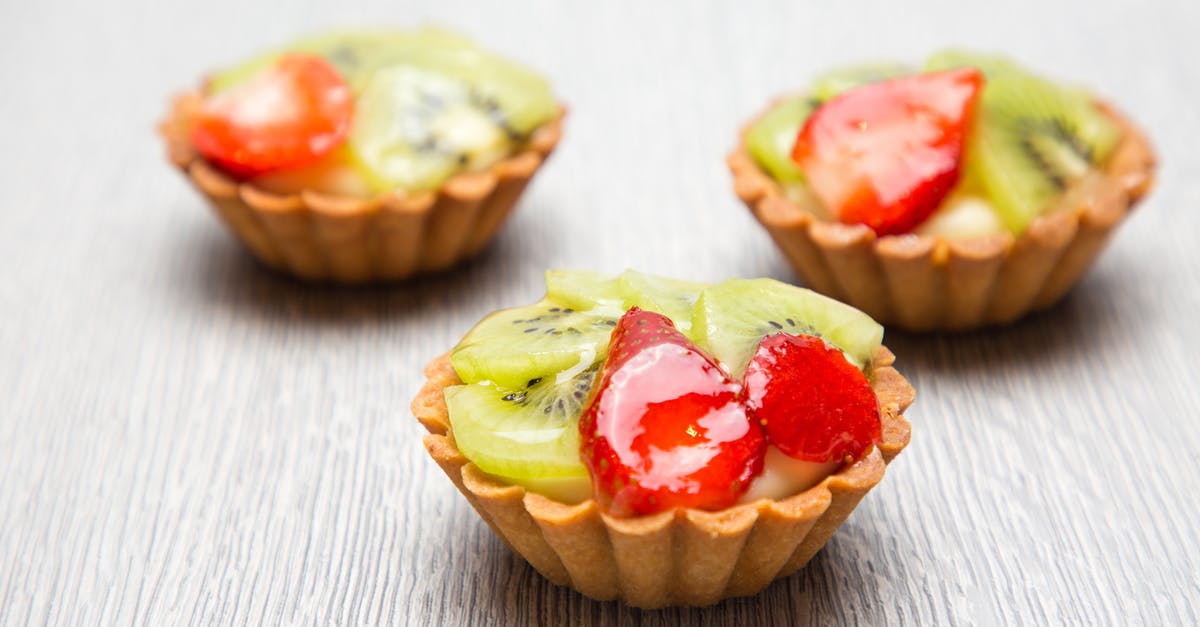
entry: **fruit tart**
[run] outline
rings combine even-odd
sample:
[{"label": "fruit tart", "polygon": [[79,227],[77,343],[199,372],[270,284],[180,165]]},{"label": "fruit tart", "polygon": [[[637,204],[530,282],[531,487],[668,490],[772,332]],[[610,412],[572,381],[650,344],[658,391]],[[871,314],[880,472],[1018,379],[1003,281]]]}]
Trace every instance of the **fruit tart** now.
[{"label": "fruit tart", "polygon": [[492,313],[471,330],[454,349],[426,367],[427,380],[411,409],[430,434],[424,438],[427,450],[492,529],[548,579],[597,599],[620,599],[633,606],[702,605],[754,593],[803,566],[833,534],[909,440],[911,427],[902,414],[913,399],[913,388],[892,368],[893,356],[881,343],[883,328],[862,312],[809,290],[766,279],[734,279],[710,286],[628,271],[614,278],[581,271],[547,272],[547,296],[540,303]]},{"label": "fruit tart", "polygon": [[484,51],[462,37],[433,28],[407,32],[340,33],[298,41],[232,69],[211,75],[198,90],[178,96],[160,129],[171,160],[207,199],[232,233],[265,265],[304,279],[354,283],[396,279],[442,270],[478,253],[491,240],[513,208],[524,189],[559,140],[563,110],[540,75]]},{"label": "fruit tart", "polygon": [[921,70],[891,64],[854,68],[821,76],[805,94],[780,99],[743,129],[739,146],[727,157],[737,194],[769,232],[807,286],[860,308],[881,322],[914,331],[959,330],[1006,323],[1056,303],[1083,276],[1118,225],[1152,186],[1156,159],[1145,136],[1109,104],[1078,88],[1061,85],[1033,74],[1009,60],[957,51],[934,54]]}]

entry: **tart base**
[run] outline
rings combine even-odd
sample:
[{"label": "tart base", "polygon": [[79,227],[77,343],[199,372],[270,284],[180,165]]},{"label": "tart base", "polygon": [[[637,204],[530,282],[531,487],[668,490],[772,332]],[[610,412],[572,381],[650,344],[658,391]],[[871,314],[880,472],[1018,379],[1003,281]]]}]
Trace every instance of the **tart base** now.
[{"label": "tart base", "polygon": [[409,194],[399,191],[368,197],[337,196],[305,190],[297,194],[281,195],[230,177],[202,158],[193,148],[188,137],[188,119],[200,102],[199,93],[188,93],[177,97],[159,131],[167,145],[169,159],[207,200],[229,231],[264,265],[301,279],[352,284],[405,279],[416,275],[442,271],[478,254],[494,237],[515,206],[524,189],[559,142],[564,114],[534,131],[524,148],[483,171],[459,173],[433,191]]},{"label": "tart base", "polygon": [[775,580],[795,572],[817,553],[870,489],[882,479],[887,464],[909,443],[911,428],[902,413],[913,402],[914,390],[892,366],[893,354],[882,346],[871,365],[871,379],[881,407],[882,441],[862,459],[837,471],[806,491],[782,500],[763,499],[717,511],[679,509],[648,516],[621,518],[606,515],[594,499],[568,506],[517,486],[497,482],[474,466],[456,447],[443,394],[445,387],[461,383],[446,354],[436,359],[425,370],[427,381],[411,406],[414,414],[430,433],[423,438],[426,449],[493,531],[547,579],[598,600],[619,599],[635,607],[655,608],[673,605],[704,606],[729,598],[755,594]]},{"label": "tart base", "polygon": [[1113,108],[1102,104],[1102,109],[1125,130],[1124,138],[1111,157],[1103,175],[1065,192],[1062,207],[1037,217],[1019,237],[1006,233],[960,239],[911,234],[879,237],[865,225],[824,221],[813,211],[789,199],[780,185],[759,167],[745,145],[744,130],[739,145],[727,158],[737,195],[767,231],[807,286],[859,308],[881,323],[911,331],[957,331],[1010,323],[1025,315],[1055,305],[1079,281],[1108,242],[1116,228],[1153,186],[1156,158],[1146,137]]}]

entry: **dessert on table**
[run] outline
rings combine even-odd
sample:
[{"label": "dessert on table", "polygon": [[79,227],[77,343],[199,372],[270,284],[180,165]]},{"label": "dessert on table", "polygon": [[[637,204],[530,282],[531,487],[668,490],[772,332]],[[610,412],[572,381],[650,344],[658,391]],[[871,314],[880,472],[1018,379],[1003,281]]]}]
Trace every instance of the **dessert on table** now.
[{"label": "dessert on table", "polygon": [[428,27],[416,31],[335,33],[296,41],[242,64],[209,76],[198,89],[178,96],[161,128],[171,161],[208,200],[231,232],[265,265],[303,279],[354,283],[399,279],[445,269],[480,252],[495,235],[560,137],[563,112],[543,78],[532,71],[484,50],[459,35]]},{"label": "dessert on table", "polygon": [[913,389],[892,367],[894,356],[882,345],[883,327],[862,312],[814,292],[768,279],[733,279],[711,285],[628,271],[614,277],[583,271],[549,271],[546,297],[538,303],[491,313],[426,369],[427,381],[411,408],[428,431],[425,447],[491,528],[545,577],[596,599],[620,599],[634,606],[707,605],[725,598],[752,594],[804,565],[825,543],[908,442],[911,428],[902,413],[913,400]]},{"label": "dessert on table", "polygon": [[771,235],[805,283],[816,290],[852,304],[884,323],[910,330],[961,330],[1009,322],[1057,303],[1085,273],[1117,227],[1152,186],[1156,158],[1145,136],[1111,105],[1086,90],[1044,78],[1007,59],[946,50],[931,57],[919,68],[887,64],[839,70],[817,79],[806,93],[781,98],[747,125],[728,161],[736,192]]}]

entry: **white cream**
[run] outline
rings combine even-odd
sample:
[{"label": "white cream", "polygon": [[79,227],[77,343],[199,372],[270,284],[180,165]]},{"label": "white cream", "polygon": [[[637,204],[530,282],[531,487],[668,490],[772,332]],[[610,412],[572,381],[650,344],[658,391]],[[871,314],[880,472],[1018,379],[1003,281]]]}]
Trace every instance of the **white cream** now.
[{"label": "white cream", "polygon": [[789,497],[810,488],[838,469],[842,462],[836,461],[822,463],[799,460],[788,456],[774,446],[768,446],[764,462],[763,473],[753,480],[749,488],[738,501],[742,503],[749,503],[763,498],[777,500]]},{"label": "white cream", "polygon": [[938,210],[913,231],[918,234],[935,236],[939,235],[948,238],[965,238],[1004,232],[1004,227],[994,207],[985,199],[980,196],[962,192],[955,192],[944,200]]}]

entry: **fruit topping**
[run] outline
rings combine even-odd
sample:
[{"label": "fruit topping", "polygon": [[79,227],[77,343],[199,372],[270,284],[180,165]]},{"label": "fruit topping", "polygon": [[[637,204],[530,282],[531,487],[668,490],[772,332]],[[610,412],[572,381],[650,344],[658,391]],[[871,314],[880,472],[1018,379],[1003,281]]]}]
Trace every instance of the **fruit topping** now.
[{"label": "fruit topping", "polygon": [[790,157],[797,136],[805,121],[819,103],[807,97],[792,97],[779,102],[746,131],[745,140],[748,150],[758,163],[776,180],[782,183],[791,183],[804,181],[804,174]]},{"label": "fruit topping", "polygon": [[364,167],[381,187],[396,186],[411,190],[433,188],[460,170],[475,170],[483,168],[503,158],[510,151],[511,137],[493,116],[487,104],[476,101],[469,83],[428,70],[410,67],[396,67],[377,71],[359,99],[358,119],[350,135],[350,146]]},{"label": "fruit topping", "polygon": [[732,279],[703,289],[694,307],[691,333],[698,345],[714,357],[735,377],[740,377],[763,337],[779,333],[816,335],[841,348],[852,361],[865,369],[882,343],[883,328],[866,314],[850,306],[820,294],[771,279]]},{"label": "fruit topping", "polygon": [[819,77],[813,81],[811,92],[812,97],[820,103],[826,102],[846,91],[864,85],[880,82],[913,74],[913,69],[897,63],[880,63],[843,68],[832,71]]},{"label": "fruit topping", "polygon": [[733,505],[762,467],[765,444],[760,425],[748,420],[739,396],[741,387],[660,314],[632,308],[620,320],[611,338],[609,357],[579,423],[582,442],[581,455],[592,477],[594,496],[615,515],[649,514],[677,507],[719,509]]},{"label": "fruit topping", "polygon": [[866,224],[881,235],[907,232],[926,218],[957,182],[967,125],[984,77],[978,70],[968,68],[894,79],[853,88],[825,103],[807,119],[791,154],[819,199],[844,222]]},{"label": "fruit topping", "polygon": [[621,307],[623,298],[613,277],[595,272],[583,270],[547,270],[544,275],[547,288],[547,298],[577,310],[588,310],[600,306]]},{"label": "fruit topping", "polygon": [[778,334],[763,339],[746,370],[743,393],[748,414],[764,426],[768,441],[793,458],[814,462],[825,462],[857,459],[881,438],[881,426],[877,399],[864,373],[847,361],[839,349],[814,336]]},{"label": "fruit topping", "polygon": [[702,283],[663,277],[627,269],[615,279],[623,299],[623,304],[626,309],[637,307],[663,314],[670,318],[675,327],[690,337],[692,310],[701,290],[708,286]]},{"label": "fruit topping", "polygon": [[349,131],[354,106],[348,85],[331,64],[317,56],[296,53],[284,55],[275,62],[235,87],[208,97],[192,121],[191,138],[196,149],[206,158],[235,174],[246,176],[313,163],[343,143]]},{"label": "fruit topping", "polygon": [[570,376],[550,375],[516,388],[505,388],[492,383],[475,383],[449,387],[444,391],[457,446],[480,470],[566,502],[584,500],[590,496],[590,479],[579,457],[580,443],[577,421],[599,369],[594,366]]},{"label": "fruit topping", "polygon": [[495,312],[477,324],[451,353],[451,363],[462,380],[467,383],[487,381],[504,388],[517,389],[527,386],[530,381],[584,371],[606,354],[610,335],[621,312],[617,310],[601,309],[580,312],[549,300],[545,300],[537,304]]},{"label": "fruit topping", "polygon": [[965,175],[983,187],[1006,227],[1013,232],[1022,232],[1032,219],[1046,210],[1054,199],[1105,161],[1121,138],[1121,129],[1096,106],[1090,95],[1079,90],[1057,86],[1037,77],[1013,71],[990,79],[980,99],[979,112],[970,137],[970,147],[966,156]]}]

